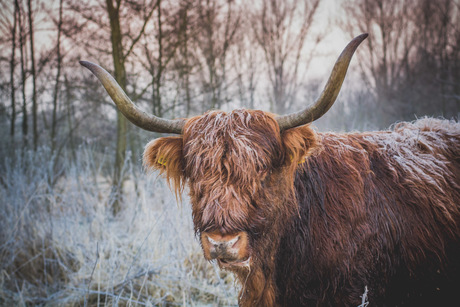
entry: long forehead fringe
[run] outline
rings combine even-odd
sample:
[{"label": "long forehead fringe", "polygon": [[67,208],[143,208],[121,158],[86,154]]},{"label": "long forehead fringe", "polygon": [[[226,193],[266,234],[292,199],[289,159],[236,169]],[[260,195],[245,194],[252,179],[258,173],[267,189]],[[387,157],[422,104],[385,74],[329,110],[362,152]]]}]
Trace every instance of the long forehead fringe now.
[{"label": "long forehead fringe", "polygon": [[186,169],[192,170],[192,177],[204,175],[214,177],[221,182],[228,182],[232,177],[244,183],[254,180],[253,175],[269,165],[275,156],[280,154],[279,148],[281,141],[277,124],[273,117],[261,111],[239,109],[228,113],[217,111],[211,111],[202,116],[196,117],[188,121],[185,129],[184,138],[186,145],[184,152],[187,163]]}]

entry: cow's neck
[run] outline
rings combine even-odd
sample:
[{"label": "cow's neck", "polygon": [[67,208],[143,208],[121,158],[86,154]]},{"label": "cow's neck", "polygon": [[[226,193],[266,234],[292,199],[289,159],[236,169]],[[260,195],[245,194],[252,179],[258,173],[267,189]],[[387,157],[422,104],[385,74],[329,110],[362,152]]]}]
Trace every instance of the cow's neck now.
[{"label": "cow's neck", "polygon": [[[293,216],[299,212],[293,214],[293,210],[284,210],[284,212],[292,212],[289,216],[280,214],[273,224],[266,228],[264,232],[257,240],[257,246],[254,246],[252,262],[248,268],[241,268],[235,273],[242,287],[239,296],[239,303],[241,307],[258,306],[270,307],[271,306],[276,306],[277,302],[278,290],[275,282],[276,266],[276,260],[278,256],[280,245],[287,222],[291,224]],[[295,206],[294,199],[292,196],[283,200],[284,204],[290,207]]]}]

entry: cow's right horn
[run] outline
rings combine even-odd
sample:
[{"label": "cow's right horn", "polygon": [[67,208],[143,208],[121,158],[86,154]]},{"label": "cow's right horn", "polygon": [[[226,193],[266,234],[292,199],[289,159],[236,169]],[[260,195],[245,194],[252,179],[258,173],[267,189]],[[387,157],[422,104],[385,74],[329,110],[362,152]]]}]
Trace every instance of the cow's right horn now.
[{"label": "cow's right horn", "polygon": [[339,93],[351,59],[355,51],[361,42],[368,37],[367,33],[358,36],[351,41],[345,48],[337,60],[326,85],[318,100],[312,105],[301,111],[286,115],[275,117],[278,123],[281,131],[310,123],[324,115],[328,111],[335,101]]},{"label": "cow's right horn", "polygon": [[185,121],[181,119],[171,120],[165,119],[148,114],[141,110],[134,104],[115,80],[108,72],[98,65],[87,61],[80,61],[80,64],[90,70],[100,81],[122,114],[135,125],[145,130],[162,133],[170,133],[181,134],[185,123]]}]

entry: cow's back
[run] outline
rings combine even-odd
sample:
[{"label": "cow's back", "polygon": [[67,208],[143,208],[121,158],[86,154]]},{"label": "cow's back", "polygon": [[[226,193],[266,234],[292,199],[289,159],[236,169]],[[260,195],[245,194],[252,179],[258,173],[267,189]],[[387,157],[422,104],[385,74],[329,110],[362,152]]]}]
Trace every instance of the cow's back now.
[{"label": "cow's back", "polygon": [[460,291],[459,269],[460,255],[459,241],[460,235],[460,124],[450,121],[427,118],[411,123],[401,123],[394,126],[392,130],[372,133],[335,134],[331,133],[318,134],[320,146],[298,171],[295,184],[300,213],[287,228],[278,256],[277,267],[278,280],[287,282],[279,283],[280,303],[287,305],[358,305],[367,286],[369,293],[369,298],[372,305],[419,305],[438,304],[451,298],[456,291]]}]

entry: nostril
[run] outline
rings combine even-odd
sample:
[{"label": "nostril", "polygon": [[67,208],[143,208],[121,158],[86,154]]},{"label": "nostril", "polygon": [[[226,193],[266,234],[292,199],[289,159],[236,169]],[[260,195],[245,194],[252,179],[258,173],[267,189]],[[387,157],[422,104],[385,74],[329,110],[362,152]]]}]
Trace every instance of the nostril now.
[{"label": "nostril", "polygon": [[232,247],[230,248],[236,247],[237,244],[240,238],[240,236],[238,236],[233,239],[229,241],[228,240],[227,246]]},{"label": "nostril", "polygon": [[207,238],[209,242],[214,246],[212,247],[217,247],[223,243],[218,241],[217,241],[208,236]]},{"label": "nostril", "polygon": [[210,254],[211,259],[215,259],[220,255],[215,251],[211,251]]},{"label": "nostril", "polygon": [[227,254],[228,253],[228,249],[226,248],[225,244],[218,244],[217,246],[213,246],[209,251],[211,259],[214,259],[219,258]]}]

